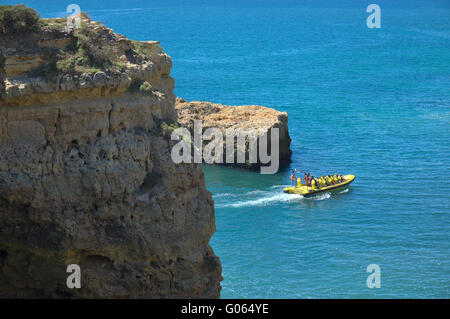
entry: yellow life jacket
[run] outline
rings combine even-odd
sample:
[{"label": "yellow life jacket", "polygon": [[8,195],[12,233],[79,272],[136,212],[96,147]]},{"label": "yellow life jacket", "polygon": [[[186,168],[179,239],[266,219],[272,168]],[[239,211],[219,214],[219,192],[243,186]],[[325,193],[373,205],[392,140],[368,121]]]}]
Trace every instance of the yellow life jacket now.
[{"label": "yellow life jacket", "polygon": [[302,185],[301,178],[298,178],[297,181],[298,187],[301,187]]}]

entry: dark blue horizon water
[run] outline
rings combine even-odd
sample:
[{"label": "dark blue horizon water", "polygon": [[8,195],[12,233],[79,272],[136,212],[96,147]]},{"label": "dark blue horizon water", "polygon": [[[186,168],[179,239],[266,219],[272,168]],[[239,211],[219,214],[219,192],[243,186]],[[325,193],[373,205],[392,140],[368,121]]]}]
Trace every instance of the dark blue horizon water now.
[{"label": "dark blue horizon water", "polygon": [[[206,100],[230,105],[259,104],[288,112],[293,154],[292,168],[307,169],[317,175],[339,172],[355,174],[357,178],[348,191],[306,199],[283,194],[282,189],[289,181],[289,168],[270,176],[229,168],[204,166],[207,185],[215,200],[217,230],[210,243],[223,262],[223,298],[449,298],[450,294],[450,34],[450,2],[443,1],[377,1],[381,8],[382,29],[366,28],[366,6],[371,2],[359,1],[194,1],[76,1],[95,19],[132,39],[141,40],[158,40],[173,60],[177,96],[190,100]],[[22,1],[38,10],[43,17],[62,16],[67,4],[56,1]],[[366,266],[377,263],[381,268],[381,289],[366,288]]]}]

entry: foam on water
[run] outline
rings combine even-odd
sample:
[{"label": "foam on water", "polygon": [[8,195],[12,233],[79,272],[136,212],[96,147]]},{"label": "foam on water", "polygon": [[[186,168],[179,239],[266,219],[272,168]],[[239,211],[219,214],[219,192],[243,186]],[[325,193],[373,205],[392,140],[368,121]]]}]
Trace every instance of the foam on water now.
[{"label": "foam on water", "polygon": [[260,206],[264,206],[278,202],[288,202],[298,200],[303,198],[302,196],[298,196],[290,194],[281,193],[269,195],[255,199],[251,200],[244,200],[231,203],[223,204],[220,203],[216,205],[216,208],[225,208],[230,207],[234,208],[245,207]]},{"label": "foam on water", "polygon": [[[324,193],[309,197],[305,197],[295,194],[282,193],[280,185],[276,185],[269,188],[275,191],[267,191],[255,190],[239,195],[235,194],[221,193],[213,196],[216,200],[216,208],[229,208],[250,207],[271,205],[278,202],[294,202],[303,200],[320,201],[331,198],[331,193]],[[230,202],[225,202],[227,198],[239,199],[241,200]],[[344,193],[348,191],[347,189],[339,193]],[[287,185],[281,185],[284,187]]]},{"label": "foam on water", "polygon": [[321,201],[327,199],[328,199],[332,196],[331,195],[330,193],[323,193],[321,194],[317,194],[319,195],[309,197],[305,197],[305,199],[317,201]]}]

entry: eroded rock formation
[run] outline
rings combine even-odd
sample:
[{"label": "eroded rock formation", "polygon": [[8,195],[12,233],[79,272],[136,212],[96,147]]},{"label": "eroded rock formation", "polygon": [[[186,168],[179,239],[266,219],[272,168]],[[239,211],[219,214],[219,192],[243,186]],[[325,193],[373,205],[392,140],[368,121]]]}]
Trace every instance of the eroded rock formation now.
[{"label": "eroded rock formation", "polygon": [[[185,126],[193,133],[195,120],[201,120],[203,129],[214,128],[219,128],[223,133],[224,137],[226,129],[240,129],[244,131],[248,129],[258,129],[266,132],[273,128],[279,128],[279,162],[280,166],[288,165],[291,161],[290,138],[288,128],[288,116],[286,112],[280,112],[274,109],[261,106],[252,105],[236,106],[229,106],[207,102],[201,102],[197,101],[189,102],[181,98],[177,98],[175,106],[178,114],[178,122]],[[220,165],[227,165],[235,167],[257,170],[263,165],[258,155],[256,163],[250,163],[248,154],[249,148],[248,142],[241,145],[235,141],[234,148],[236,151],[240,146],[246,154],[246,163],[238,163],[236,159],[234,163],[226,163],[226,144],[228,141],[224,138],[223,163]],[[270,137],[267,142],[270,144]]]},{"label": "eroded rock formation", "polygon": [[[0,297],[69,297],[187,298],[220,297],[221,265],[208,243],[215,230],[214,206],[211,195],[206,189],[201,166],[192,164],[174,164],[170,157],[171,142],[161,125],[176,121],[174,82],[170,76],[171,60],[156,42],[133,42],[97,23],[84,19],[84,27],[97,37],[91,43],[108,46],[105,65],[110,67],[88,69],[83,58],[94,58],[79,49],[81,36],[52,26],[52,21],[48,19],[40,32],[22,37],[19,41],[13,37],[0,39],[0,91]],[[66,267],[70,264],[78,264],[81,269],[81,289],[68,289]]]}]

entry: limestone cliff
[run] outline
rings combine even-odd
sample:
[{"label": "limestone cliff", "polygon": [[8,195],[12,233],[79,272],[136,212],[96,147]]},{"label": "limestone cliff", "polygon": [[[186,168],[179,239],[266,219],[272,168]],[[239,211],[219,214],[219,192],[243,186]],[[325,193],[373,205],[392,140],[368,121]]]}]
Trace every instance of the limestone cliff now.
[{"label": "limestone cliff", "polygon": [[[204,129],[215,127],[220,129],[223,133],[227,128],[236,129],[260,129],[264,131],[268,131],[273,128],[279,128],[279,154],[280,166],[287,166],[291,161],[290,138],[288,128],[288,117],[287,113],[278,111],[274,109],[261,106],[252,105],[236,106],[228,106],[206,102],[189,102],[181,98],[177,98],[175,106],[178,114],[178,121],[192,132],[194,125],[194,120],[201,120]],[[225,165],[256,170],[260,168],[262,164],[258,158],[256,163],[250,163],[248,154],[249,148],[248,143],[241,145],[235,142],[234,149],[241,147],[246,154],[246,163],[226,163],[225,159],[221,165]],[[224,144],[223,156],[226,157],[226,145],[227,141],[225,139]]]},{"label": "limestone cliff", "polygon": [[[138,42],[129,40],[107,28],[84,17],[81,31],[65,30],[62,19],[41,20],[41,30],[24,36],[0,36],[0,297],[27,297],[74,298],[95,297],[166,298],[218,298],[220,293],[221,265],[208,243],[216,229],[212,196],[206,189],[201,166],[192,164],[174,164],[170,157],[171,141],[161,124],[176,122],[174,81],[170,76],[171,60],[156,42]],[[69,289],[66,285],[66,266],[77,263],[81,268],[81,289]]]}]

